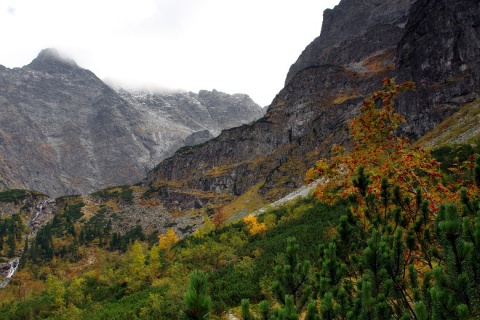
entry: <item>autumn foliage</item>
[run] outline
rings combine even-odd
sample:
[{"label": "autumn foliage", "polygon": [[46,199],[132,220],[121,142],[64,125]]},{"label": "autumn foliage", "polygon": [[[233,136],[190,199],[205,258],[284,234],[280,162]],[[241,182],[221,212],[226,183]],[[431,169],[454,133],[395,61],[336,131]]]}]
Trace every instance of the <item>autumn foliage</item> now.
[{"label": "autumn foliage", "polygon": [[257,217],[253,215],[246,216],[243,220],[250,235],[251,234],[252,235],[264,233],[267,229],[266,225],[267,224],[258,222],[258,221]]},{"label": "autumn foliage", "polygon": [[[318,276],[318,297],[321,306],[320,315],[322,319],[344,318],[373,319],[467,319],[480,317],[477,306],[480,301],[480,261],[478,254],[480,248],[479,175],[475,169],[480,167],[473,153],[467,161],[450,170],[453,175],[440,169],[441,163],[433,158],[429,149],[411,145],[407,138],[398,136],[397,131],[404,118],[394,111],[394,98],[399,94],[415,88],[412,82],[396,84],[393,79],[383,79],[383,88],[364,100],[358,116],[348,123],[354,147],[350,152],[339,146],[334,146],[332,159],[320,159],[314,168],[307,172],[307,182],[323,178],[314,191],[319,200],[328,203],[350,203],[350,209],[341,219],[329,244],[322,248],[321,266]],[[317,315],[313,308],[310,315],[314,319]]]},{"label": "autumn foliage", "polygon": [[[408,138],[395,135],[400,124],[405,121],[403,116],[394,111],[394,98],[399,94],[415,88],[412,82],[396,84],[393,79],[383,79],[383,89],[375,92],[364,100],[358,116],[349,122],[349,127],[353,144],[353,150],[349,152],[342,147],[337,145],[333,147],[332,151],[334,155],[331,159],[321,159],[317,161],[316,166],[307,172],[307,182],[311,182],[323,176],[323,182],[318,185],[314,194],[322,201],[333,203],[340,199],[347,199],[350,195],[360,194],[356,199],[358,204],[354,209],[356,214],[363,215],[368,205],[365,197],[367,193],[379,200],[382,196],[382,184],[390,186],[398,186],[400,193],[411,195],[416,195],[408,205],[411,210],[421,205],[416,199],[428,200],[430,213],[434,216],[439,209],[440,203],[447,201],[455,201],[460,199],[460,188],[466,187],[470,196],[478,195],[479,190],[474,181],[466,181],[459,179],[446,184],[444,180],[444,175],[440,169],[440,163],[433,158],[429,149],[411,145]],[[368,182],[355,179],[361,167],[364,177],[368,177]],[[474,156],[464,168],[468,171],[474,168]],[[382,207],[383,211],[390,209]]]},{"label": "autumn foliage", "polygon": [[159,249],[163,251],[165,255],[165,256],[168,260],[172,260],[173,258],[173,254],[171,250],[174,245],[179,241],[179,239],[175,232],[176,231],[172,228],[168,228],[166,234],[159,235]]},{"label": "autumn foliage", "polygon": [[[86,222],[81,210],[84,204],[77,201],[67,203],[51,222],[38,231],[34,241],[25,242],[21,266],[8,286],[0,291],[0,319],[29,319],[37,317],[55,319],[138,319],[219,318],[241,306],[242,319],[423,319],[480,319],[480,156],[480,146],[462,146],[462,156],[457,158],[459,146],[446,146],[432,150],[415,146],[397,132],[405,119],[393,110],[396,95],[415,89],[413,83],[396,84],[392,79],[384,79],[383,88],[364,100],[357,117],[350,121],[351,149],[335,145],[332,158],[320,160],[307,174],[307,181],[320,181],[315,190],[316,197],[309,196],[283,206],[272,208],[264,215],[249,215],[240,222],[228,223],[224,210],[205,210],[203,227],[180,240],[177,235],[192,229],[170,228],[163,234],[145,235],[139,225],[123,234],[116,233],[102,208]],[[23,236],[29,233],[20,214],[0,221],[0,252],[7,256],[21,250]],[[145,207],[156,203],[142,202]]]}]

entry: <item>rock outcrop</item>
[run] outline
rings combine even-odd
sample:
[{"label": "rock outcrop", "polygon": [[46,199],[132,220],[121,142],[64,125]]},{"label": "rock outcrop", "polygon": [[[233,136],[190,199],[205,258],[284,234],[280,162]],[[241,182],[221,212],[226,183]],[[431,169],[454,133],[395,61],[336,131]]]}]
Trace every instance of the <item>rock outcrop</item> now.
[{"label": "rock outcrop", "polygon": [[0,66],[0,187],[33,189],[46,193],[53,197],[66,194],[89,193],[106,186],[139,182],[152,167],[184,144],[184,140],[194,132],[207,130],[213,135],[218,135],[222,129],[253,121],[263,115],[263,110],[245,94],[230,95],[216,91],[210,92],[202,91],[198,94],[186,92],[176,93],[115,91],[99,79],[90,71],[80,68],[73,60],[62,57],[55,49],[46,49],[41,52],[35,60],[25,67],[10,69]]}]

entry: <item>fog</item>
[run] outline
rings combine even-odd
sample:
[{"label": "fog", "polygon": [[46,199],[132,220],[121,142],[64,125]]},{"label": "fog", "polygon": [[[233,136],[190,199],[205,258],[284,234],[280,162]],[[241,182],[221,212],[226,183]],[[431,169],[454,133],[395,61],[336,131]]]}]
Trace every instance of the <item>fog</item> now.
[{"label": "fog", "polygon": [[229,93],[246,93],[262,106],[268,105],[282,87],[290,65],[294,63],[304,48],[320,33],[323,11],[326,7],[333,8],[339,0],[300,0],[296,1],[282,0],[138,0],[132,1],[92,0],[72,1],[56,0],[19,0],[0,2],[0,32],[2,43],[0,54],[0,64],[11,68],[26,65],[44,48],[55,47],[64,55],[72,58],[79,66],[90,70],[103,79],[128,86],[141,86],[180,89],[191,91],[215,89]]}]

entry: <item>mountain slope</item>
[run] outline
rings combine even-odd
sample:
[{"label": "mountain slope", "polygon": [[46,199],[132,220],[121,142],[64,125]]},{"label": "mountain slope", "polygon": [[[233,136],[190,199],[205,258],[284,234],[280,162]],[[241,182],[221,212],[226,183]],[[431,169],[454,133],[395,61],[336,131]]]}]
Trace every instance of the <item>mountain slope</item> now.
[{"label": "mountain slope", "polygon": [[[408,120],[403,132],[417,139],[478,94],[480,87],[477,79],[479,70],[477,49],[471,49],[470,43],[479,43],[478,20],[480,10],[476,1],[466,0],[446,3],[438,0],[402,1],[365,1],[343,0],[332,10],[325,11],[321,35],[311,43],[291,68],[284,87],[273,101],[264,117],[250,125],[225,131],[218,137],[200,146],[181,149],[172,157],[160,163],[147,177],[143,186],[150,188],[150,197],[158,199],[171,210],[184,210],[226,205],[233,199],[254,188],[265,202],[274,201],[303,184],[304,172],[321,156],[327,156],[333,143],[348,144],[345,123],[356,114],[363,97],[381,87],[383,76],[415,81],[420,89],[401,98],[397,107]],[[454,65],[440,77],[433,71]],[[222,203],[215,203],[221,195],[227,200]],[[423,62],[435,68],[420,68]],[[432,55],[428,48],[435,48],[437,54]],[[455,17],[454,33],[451,28],[453,22],[451,17]],[[447,83],[436,90],[443,80]],[[237,206],[235,210],[243,210]]]},{"label": "mountain slope", "polygon": [[[262,115],[262,109],[246,95],[228,95],[220,92],[180,93],[165,94],[157,92],[139,92],[135,93],[117,92],[98,79],[92,72],[78,67],[74,61],[61,57],[53,48],[42,51],[33,62],[22,68],[8,69],[0,65],[0,155],[0,183],[3,187],[35,189],[53,196],[76,193],[88,193],[106,186],[138,182],[157,163],[183,145],[186,138],[194,132],[206,130],[216,136],[222,129],[252,121]],[[185,121],[184,116],[192,105],[197,107],[192,122]]]}]

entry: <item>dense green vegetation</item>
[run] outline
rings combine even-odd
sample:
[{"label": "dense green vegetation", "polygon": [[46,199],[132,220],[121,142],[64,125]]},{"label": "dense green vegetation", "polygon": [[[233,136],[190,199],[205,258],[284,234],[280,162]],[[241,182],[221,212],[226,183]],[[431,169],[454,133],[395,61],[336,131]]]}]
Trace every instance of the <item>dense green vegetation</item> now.
[{"label": "dense green vegetation", "polygon": [[18,244],[22,242],[22,237],[25,227],[23,223],[19,214],[13,214],[13,215],[2,220],[0,220],[0,253],[4,254],[0,254],[8,257],[13,257],[16,251]]},{"label": "dense green vegetation", "polygon": [[9,190],[1,191],[0,194],[0,202],[5,202],[7,203],[12,202],[16,204],[20,203],[22,200],[31,195],[40,195],[40,193],[26,190],[18,189],[7,189]]}]

